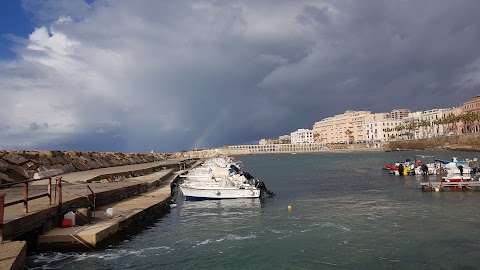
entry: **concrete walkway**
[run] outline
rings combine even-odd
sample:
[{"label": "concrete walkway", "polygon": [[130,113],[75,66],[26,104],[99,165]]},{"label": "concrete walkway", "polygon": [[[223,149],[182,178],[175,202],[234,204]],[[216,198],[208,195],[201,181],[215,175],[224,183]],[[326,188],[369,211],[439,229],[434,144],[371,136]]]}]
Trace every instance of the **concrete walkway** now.
[{"label": "concrete walkway", "polygon": [[[170,160],[166,161],[104,168],[86,171],[69,173],[60,175],[62,178],[62,189],[63,203],[80,197],[84,197],[89,194],[86,184],[90,186],[95,193],[110,190],[115,190],[127,186],[138,184],[138,180],[131,178],[116,182],[96,183],[88,183],[93,179],[113,177],[117,175],[123,175],[127,173],[138,173],[150,169],[159,169],[165,167],[170,167],[177,164],[180,160]],[[23,213],[23,205],[19,204],[13,205],[5,208],[4,219],[4,224],[12,220],[23,217],[28,215],[54,206],[49,206],[49,201],[47,197],[42,197],[28,202],[29,213]],[[5,203],[18,200],[23,199],[23,184],[18,185],[3,189],[0,189],[0,193],[5,193]],[[29,197],[48,192],[47,191],[48,180],[33,181],[29,186]],[[52,179],[52,184],[56,183]]]},{"label": "concrete walkway", "polygon": [[0,270],[11,270],[9,269],[15,270],[19,269],[20,270],[24,269],[25,264],[26,248],[26,241],[14,241],[12,242],[6,242],[0,245]]},{"label": "concrete walkway", "polygon": [[[102,242],[107,241],[109,237],[113,236],[126,227],[128,223],[143,219],[139,216],[144,215],[152,212],[152,208],[158,207],[162,211],[168,206],[171,196],[171,184],[175,177],[175,174],[167,180],[163,182],[162,186],[152,191],[117,202],[97,208],[94,221],[90,224],[83,226],[78,226],[67,228],[56,228],[44,234],[39,236],[38,242],[41,250],[55,250],[59,251],[76,250],[85,250],[97,248]],[[165,172],[160,172],[136,178],[140,181],[154,181],[165,176]],[[114,211],[112,216],[105,214],[108,207]]]}]

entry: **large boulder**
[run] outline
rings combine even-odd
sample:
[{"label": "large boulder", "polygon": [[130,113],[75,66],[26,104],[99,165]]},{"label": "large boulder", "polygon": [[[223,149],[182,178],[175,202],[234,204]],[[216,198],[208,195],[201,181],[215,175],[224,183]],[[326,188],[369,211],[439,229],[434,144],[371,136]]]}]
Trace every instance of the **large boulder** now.
[{"label": "large boulder", "polygon": [[14,181],[14,180],[10,178],[7,174],[1,173],[0,174],[0,184],[4,184],[13,183]]},{"label": "large boulder", "polygon": [[39,151],[40,156],[51,157],[53,157],[53,151]]},{"label": "large boulder", "polygon": [[71,164],[78,170],[81,171],[85,171],[90,169],[83,161],[81,158],[74,158],[74,159]]},{"label": "large boulder", "polygon": [[26,179],[29,179],[34,176],[32,175],[34,174],[33,170],[27,170],[21,166],[17,165],[9,165],[9,166],[8,170],[12,170],[19,174],[21,176]]},{"label": "large boulder", "polygon": [[8,167],[8,163],[5,161],[1,159],[0,160],[0,172],[4,172],[6,171]]},{"label": "large boulder", "polygon": [[38,168],[37,164],[33,163],[35,162],[30,161],[26,163],[21,166],[27,170],[37,170]]},{"label": "large boulder", "polygon": [[35,159],[39,157],[39,152],[37,151],[26,151],[21,155],[28,159]]},{"label": "large boulder", "polygon": [[15,154],[13,155],[6,155],[1,158],[7,161],[12,164],[19,165],[20,165],[27,162],[29,160],[24,157],[20,155]]},{"label": "large boulder", "polygon": [[[15,180],[13,181],[18,182],[23,181],[29,179],[28,174],[21,166],[20,168],[22,169],[14,168],[10,168],[10,165],[9,168],[5,173],[9,178]],[[15,166],[19,166],[17,165],[12,165]]]},{"label": "large boulder", "polygon": [[44,156],[40,156],[38,159],[38,162],[42,165],[52,165],[50,160],[49,158]]},{"label": "large boulder", "polygon": [[73,165],[72,163],[67,163],[69,164],[64,165],[64,172],[68,172],[68,173],[77,171],[77,170]]}]

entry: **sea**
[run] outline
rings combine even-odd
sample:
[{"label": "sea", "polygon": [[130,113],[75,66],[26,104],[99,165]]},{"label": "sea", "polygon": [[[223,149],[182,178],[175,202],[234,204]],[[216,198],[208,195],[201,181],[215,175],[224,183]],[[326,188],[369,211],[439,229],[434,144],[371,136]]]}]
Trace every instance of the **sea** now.
[{"label": "sea", "polygon": [[54,252],[32,254],[27,257],[27,268],[32,269],[288,269],[480,269],[480,191],[466,191],[422,192],[419,183],[426,180],[424,176],[396,176],[381,168],[383,164],[415,159],[415,155],[433,155],[439,159],[461,159],[480,157],[480,153],[443,151],[353,152],[339,152],[252,155],[235,157],[243,162],[243,169],[264,182],[276,195],[272,198],[195,201],[185,201],[181,194],[176,197],[177,207],[138,230],[129,234],[105,249],[97,251],[64,253]]}]

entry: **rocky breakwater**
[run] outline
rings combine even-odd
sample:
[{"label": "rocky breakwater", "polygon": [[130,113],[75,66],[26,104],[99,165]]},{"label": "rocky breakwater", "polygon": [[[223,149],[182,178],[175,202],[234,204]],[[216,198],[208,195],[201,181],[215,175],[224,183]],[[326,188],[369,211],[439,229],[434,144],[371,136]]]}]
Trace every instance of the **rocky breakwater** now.
[{"label": "rocky breakwater", "polygon": [[129,165],[152,162],[165,159],[164,155],[157,153],[129,153],[107,152],[90,152],[68,151],[0,151],[0,184],[9,184],[33,178],[35,174],[55,170],[62,173],[66,173],[118,166]]}]

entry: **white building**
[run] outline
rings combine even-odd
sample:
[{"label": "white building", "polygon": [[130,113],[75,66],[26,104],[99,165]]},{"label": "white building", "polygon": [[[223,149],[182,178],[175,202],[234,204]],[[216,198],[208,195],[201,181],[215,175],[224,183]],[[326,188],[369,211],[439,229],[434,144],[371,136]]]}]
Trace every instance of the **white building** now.
[{"label": "white building", "polygon": [[369,143],[384,142],[393,140],[397,139],[401,132],[395,128],[403,124],[403,120],[388,119],[380,121],[372,121],[366,123],[366,136]]},{"label": "white building", "polygon": [[292,144],[307,143],[312,143],[314,142],[313,131],[308,129],[298,129],[298,130],[291,133],[290,135]]},{"label": "white building", "polygon": [[420,116],[420,122],[425,121],[429,122],[429,126],[425,127],[420,127],[420,137],[423,138],[427,138],[436,137],[442,135],[443,135],[444,131],[443,129],[443,125],[435,125],[435,121],[441,119],[443,116],[443,111],[446,109],[431,109],[433,110],[428,110],[423,112]]}]

